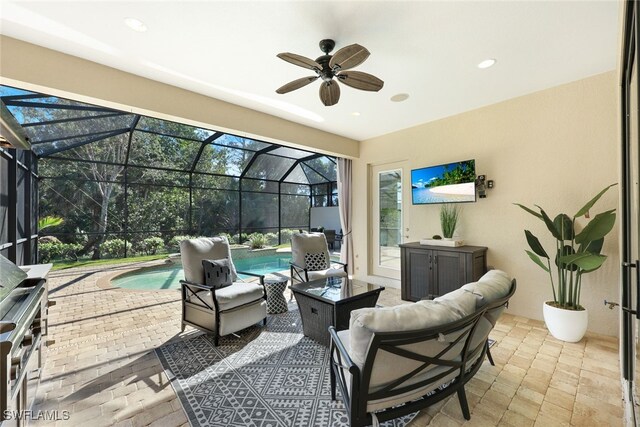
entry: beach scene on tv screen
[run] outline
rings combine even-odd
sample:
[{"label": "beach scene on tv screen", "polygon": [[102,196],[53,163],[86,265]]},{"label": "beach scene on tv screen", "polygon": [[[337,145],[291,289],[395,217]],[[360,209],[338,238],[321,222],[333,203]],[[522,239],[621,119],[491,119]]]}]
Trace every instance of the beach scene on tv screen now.
[{"label": "beach scene on tv screen", "polygon": [[412,199],[414,204],[442,203],[471,202],[475,201],[475,161],[473,160],[459,162],[413,170],[411,173]]}]

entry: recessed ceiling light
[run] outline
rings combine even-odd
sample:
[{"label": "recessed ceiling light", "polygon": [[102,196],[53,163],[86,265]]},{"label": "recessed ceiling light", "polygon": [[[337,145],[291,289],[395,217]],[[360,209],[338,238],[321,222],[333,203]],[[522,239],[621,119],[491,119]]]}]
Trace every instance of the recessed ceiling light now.
[{"label": "recessed ceiling light", "polygon": [[362,114],[359,112],[352,112],[351,115],[355,116],[359,116]]},{"label": "recessed ceiling light", "polygon": [[135,18],[134,18],[129,17],[124,19],[125,24],[130,28],[135,31],[138,32],[146,32],[147,30],[147,26],[141,21]]},{"label": "recessed ceiling light", "polygon": [[494,65],[498,61],[495,59],[491,58],[483,61],[478,64],[477,67],[481,69],[485,69],[490,67]]},{"label": "recessed ceiling light", "polygon": [[402,102],[408,99],[409,98],[409,94],[405,93],[398,93],[400,94],[393,95],[390,99],[391,101],[396,102]]}]

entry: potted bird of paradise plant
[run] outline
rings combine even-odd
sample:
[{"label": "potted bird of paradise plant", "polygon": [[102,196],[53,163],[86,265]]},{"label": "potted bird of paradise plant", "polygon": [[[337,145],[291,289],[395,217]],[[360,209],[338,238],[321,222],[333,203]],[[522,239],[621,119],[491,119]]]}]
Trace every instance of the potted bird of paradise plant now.
[{"label": "potted bird of paradise plant", "polygon": [[588,312],[580,303],[583,275],[600,269],[607,257],[601,254],[605,236],[612,230],[615,222],[615,209],[607,210],[596,215],[578,231],[575,220],[581,217],[589,218],[589,211],[610,188],[617,184],[612,184],[602,190],[571,217],[561,212],[553,220],[544,209],[537,205],[532,209],[518,203],[514,204],[545,223],[544,224],[555,240],[555,252],[545,250],[539,239],[530,230],[525,230],[525,236],[530,249],[525,251],[532,261],[548,273],[554,299],[543,304],[543,315],[546,325],[553,336],[563,341],[574,342],[580,341],[586,332],[588,323]]}]

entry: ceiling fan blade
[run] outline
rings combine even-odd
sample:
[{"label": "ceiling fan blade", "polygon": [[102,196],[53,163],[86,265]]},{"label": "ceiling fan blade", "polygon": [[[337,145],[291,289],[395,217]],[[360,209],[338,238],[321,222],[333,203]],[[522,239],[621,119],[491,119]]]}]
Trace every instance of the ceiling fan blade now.
[{"label": "ceiling fan blade", "polygon": [[311,77],[306,77],[294,80],[284,85],[275,91],[279,94],[284,94],[289,92],[300,88],[309,84],[319,78],[319,76],[309,76]]},{"label": "ceiling fan blade", "polygon": [[330,106],[334,105],[339,101],[340,95],[340,90],[339,86],[334,80],[327,82],[323,82],[320,88],[320,98],[325,106]]},{"label": "ceiling fan blade", "polygon": [[338,50],[331,58],[329,64],[330,68],[338,67],[342,70],[353,68],[361,64],[369,57],[370,53],[367,49],[360,45],[356,44],[352,44]]},{"label": "ceiling fan blade", "polygon": [[340,82],[357,89],[377,92],[384,86],[384,82],[378,78],[370,74],[356,71],[349,71],[347,72],[342,72],[336,76]]},{"label": "ceiling fan blade", "polygon": [[322,66],[315,61],[311,59],[307,58],[303,56],[291,53],[286,52],[284,53],[277,54],[277,57],[295,65],[305,68],[315,70],[321,70]]}]

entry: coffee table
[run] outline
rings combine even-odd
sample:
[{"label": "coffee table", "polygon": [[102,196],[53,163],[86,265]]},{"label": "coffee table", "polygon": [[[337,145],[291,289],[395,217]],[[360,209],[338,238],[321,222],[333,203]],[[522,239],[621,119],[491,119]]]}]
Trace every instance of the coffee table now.
[{"label": "coffee table", "polygon": [[304,335],[309,337],[324,345],[329,346],[330,338],[328,330],[329,326],[334,326],[338,330],[348,329],[351,310],[367,307],[374,307],[381,291],[385,289],[384,287],[357,280],[342,278],[328,278],[307,282],[292,284],[290,288],[297,301],[302,321]]}]

